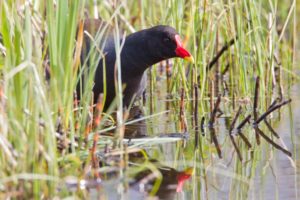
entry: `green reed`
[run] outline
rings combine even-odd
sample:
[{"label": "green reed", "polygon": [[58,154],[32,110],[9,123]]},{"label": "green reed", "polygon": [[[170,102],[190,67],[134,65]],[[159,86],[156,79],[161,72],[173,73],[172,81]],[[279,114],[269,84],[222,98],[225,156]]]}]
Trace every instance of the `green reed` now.
[{"label": "green reed", "polygon": [[[76,109],[74,105],[74,95],[79,76],[87,66],[87,62],[83,62],[79,68],[76,62],[76,42],[79,22],[86,16],[91,17],[98,15],[105,20],[117,24],[127,33],[158,24],[166,24],[175,27],[181,35],[186,47],[192,52],[196,63],[190,64],[178,59],[174,59],[173,77],[167,90],[162,90],[162,98],[166,99],[166,91],[170,92],[172,102],[170,108],[175,115],[170,116],[177,124],[178,120],[178,104],[181,88],[185,90],[185,99],[195,101],[194,88],[197,84],[199,91],[199,107],[194,109],[192,103],[186,102],[186,113],[193,115],[196,109],[200,116],[208,116],[211,83],[215,81],[215,71],[217,67],[222,71],[229,65],[229,71],[226,76],[230,85],[228,97],[233,102],[233,95],[238,99],[253,99],[255,83],[254,78],[260,76],[260,109],[264,110],[276,96],[273,91],[286,84],[291,84],[293,79],[300,79],[294,72],[296,66],[296,37],[299,6],[295,1],[247,1],[229,0],[225,1],[177,0],[155,1],[151,0],[135,1],[136,0],[101,2],[94,6],[94,1],[55,1],[34,0],[31,5],[21,0],[0,1],[0,43],[5,49],[0,48],[0,161],[0,197],[4,196],[8,189],[14,191],[21,188],[24,197],[39,199],[70,195],[69,191],[57,189],[65,177],[70,175],[83,178],[85,174],[81,164],[90,162],[89,153],[93,134],[104,129],[104,121],[111,116],[106,115],[100,125],[94,130],[90,130],[86,139],[85,133],[89,125],[91,110],[91,91],[94,72],[100,59],[96,45],[103,35],[100,31],[94,40],[96,44],[89,54],[90,71],[83,100]],[[114,148],[123,150],[123,138],[122,127],[125,122],[121,101],[117,101],[115,106],[118,111],[116,138],[102,138],[98,143],[101,152],[107,144],[112,146],[114,142],[118,144]],[[246,166],[250,173],[235,159],[235,173],[252,178],[261,152],[257,149],[254,154],[254,161]],[[209,142],[200,137],[201,148],[196,150],[194,162],[204,164],[208,156],[214,154],[209,147]],[[222,55],[211,70],[206,70],[208,65],[222,47],[233,38],[237,38],[233,45]],[[201,177],[203,185],[195,185],[193,197],[201,198],[199,191],[205,189],[205,170],[198,168],[195,163],[196,175]],[[160,104],[155,94],[153,100],[146,110],[149,114],[146,118],[167,108]],[[57,148],[57,140],[58,128],[63,140],[71,146],[60,152]],[[151,81],[154,94],[157,90],[157,65],[151,68]],[[288,78],[288,82],[278,81],[274,87],[274,70],[278,70],[280,79]],[[247,192],[247,186],[237,181],[232,183],[232,191],[236,186]],[[51,81],[45,81],[45,68],[48,64],[51,71]],[[242,198],[240,193],[231,193],[231,198]],[[188,151],[193,152],[194,145],[186,147]],[[121,85],[119,85],[118,99],[121,99]],[[194,129],[189,121],[189,130]],[[120,71],[120,63],[118,59],[117,66]],[[77,196],[85,196],[79,191]],[[123,47],[117,45],[116,50]],[[116,35],[116,41],[121,36]],[[157,139],[157,144],[163,140]],[[175,154],[180,159],[180,153]],[[175,160],[174,166],[179,166]],[[243,152],[245,158],[247,153]],[[213,99],[217,96],[218,90]]]}]

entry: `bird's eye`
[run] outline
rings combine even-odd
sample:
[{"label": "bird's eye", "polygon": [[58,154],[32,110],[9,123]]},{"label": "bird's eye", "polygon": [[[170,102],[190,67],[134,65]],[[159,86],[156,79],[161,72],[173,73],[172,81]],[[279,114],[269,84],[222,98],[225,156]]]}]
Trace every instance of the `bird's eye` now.
[{"label": "bird's eye", "polygon": [[164,37],[163,40],[163,42],[168,43],[172,40],[168,37]]}]

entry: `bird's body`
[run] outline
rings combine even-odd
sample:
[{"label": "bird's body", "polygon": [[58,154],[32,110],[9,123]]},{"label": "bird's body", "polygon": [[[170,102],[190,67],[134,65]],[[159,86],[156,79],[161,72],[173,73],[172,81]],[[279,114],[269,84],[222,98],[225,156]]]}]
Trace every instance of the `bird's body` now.
[{"label": "bird's body", "polygon": [[[142,30],[129,35],[125,39],[120,55],[121,65],[121,76],[122,84],[125,88],[123,92],[123,105],[127,106],[132,102],[133,98],[141,95],[145,88],[146,80],[145,70],[151,66],[161,61],[169,58],[178,57],[186,58],[191,56],[181,45],[180,40],[177,38],[178,34],[172,27],[166,26],[158,26],[151,28]],[[106,98],[105,108],[107,108],[115,98],[115,71],[116,55],[113,34],[107,33],[104,38],[107,41],[99,43],[104,46],[103,48],[103,54],[106,58],[100,60],[95,73],[93,92],[94,92],[94,103],[98,98],[99,94],[103,93],[104,89],[104,74],[103,66],[105,66],[106,88],[107,93]],[[100,20],[90,20],[85,23],[85,29],[88,33],[90,31],[94,33],[100,27],[104,27]],[[85,45],[89,50],[91,41],[85,36]],[[182,52],[175,52],[179,47]]]}]

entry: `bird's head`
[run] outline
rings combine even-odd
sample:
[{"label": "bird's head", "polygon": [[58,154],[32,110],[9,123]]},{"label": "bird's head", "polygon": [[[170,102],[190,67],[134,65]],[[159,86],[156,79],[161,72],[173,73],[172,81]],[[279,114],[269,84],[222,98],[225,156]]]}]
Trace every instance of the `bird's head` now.
[{"label": "bird's head", "polygon": [[155,55],[164,59],[170,59],[168,58],[178,57],[182,58],[191,62],[193,62],[193,56],[184,48],[179,35],[175,29],[169,26],[167,26],[160,25],[148,29],[146,30],[148,37],[147,41],[148,47],[152,52]]}]

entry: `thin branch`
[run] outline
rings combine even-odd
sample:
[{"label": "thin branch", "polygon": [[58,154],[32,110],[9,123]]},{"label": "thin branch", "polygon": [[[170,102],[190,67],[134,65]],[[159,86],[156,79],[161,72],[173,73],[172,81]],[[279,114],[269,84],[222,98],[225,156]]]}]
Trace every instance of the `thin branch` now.
[{"label": "thin branch", "polygon": [[241,106],[240,106],[232,122],[230,126],[229,132],[231,135],[231,133],[234,128],[236,122],[238,118],[241,113],[241,109],[242,110]]},{"label": "thin branch", "polygon": [[216,64],[219,59],[224,53],[226,51],[238,40],[238,39],[237,35],[236,37],[232,39],[221,48],[221,49],[211,61],[207,66],[207,68],[205,69],[209,70]]},{"label": "thin branch", "polygon": [[276,110],[289,103],[293,100],[290,99],[288,100],[287,100],[279,104],[274,106],[269,109],[257,119],[254,123],[254,124],[258,124],[263,120],[270,114]]},{"label": "thin branch", "polygon": [[217,101],[216,102],[214,106],[214,109],[211,114],[210,123],[209,121],[210,125],[210,126],[214,126],[213,125],[215,121],[216,115],[220,105],[221,99],[221,95],[218,95]]},{"label": "thin branch", "polygon": [[[254,121],[256,121],[258,116],[257,109],[258,105],[259,91],[260,86],[259,81],[260,83],[260,79],[259,75],[256,79],[255,89],[254,100],[253,109],[253,113]],[[257,144],[259,145],[260,143],[260,139],[259,135],[255,129],[255,135]]]},{"label": "thin branch", "polygon": [[250,114],[238,125],[237,130],[241,130],[248,121],[249,123],[250,117],[251,119],[251,114]]}]

